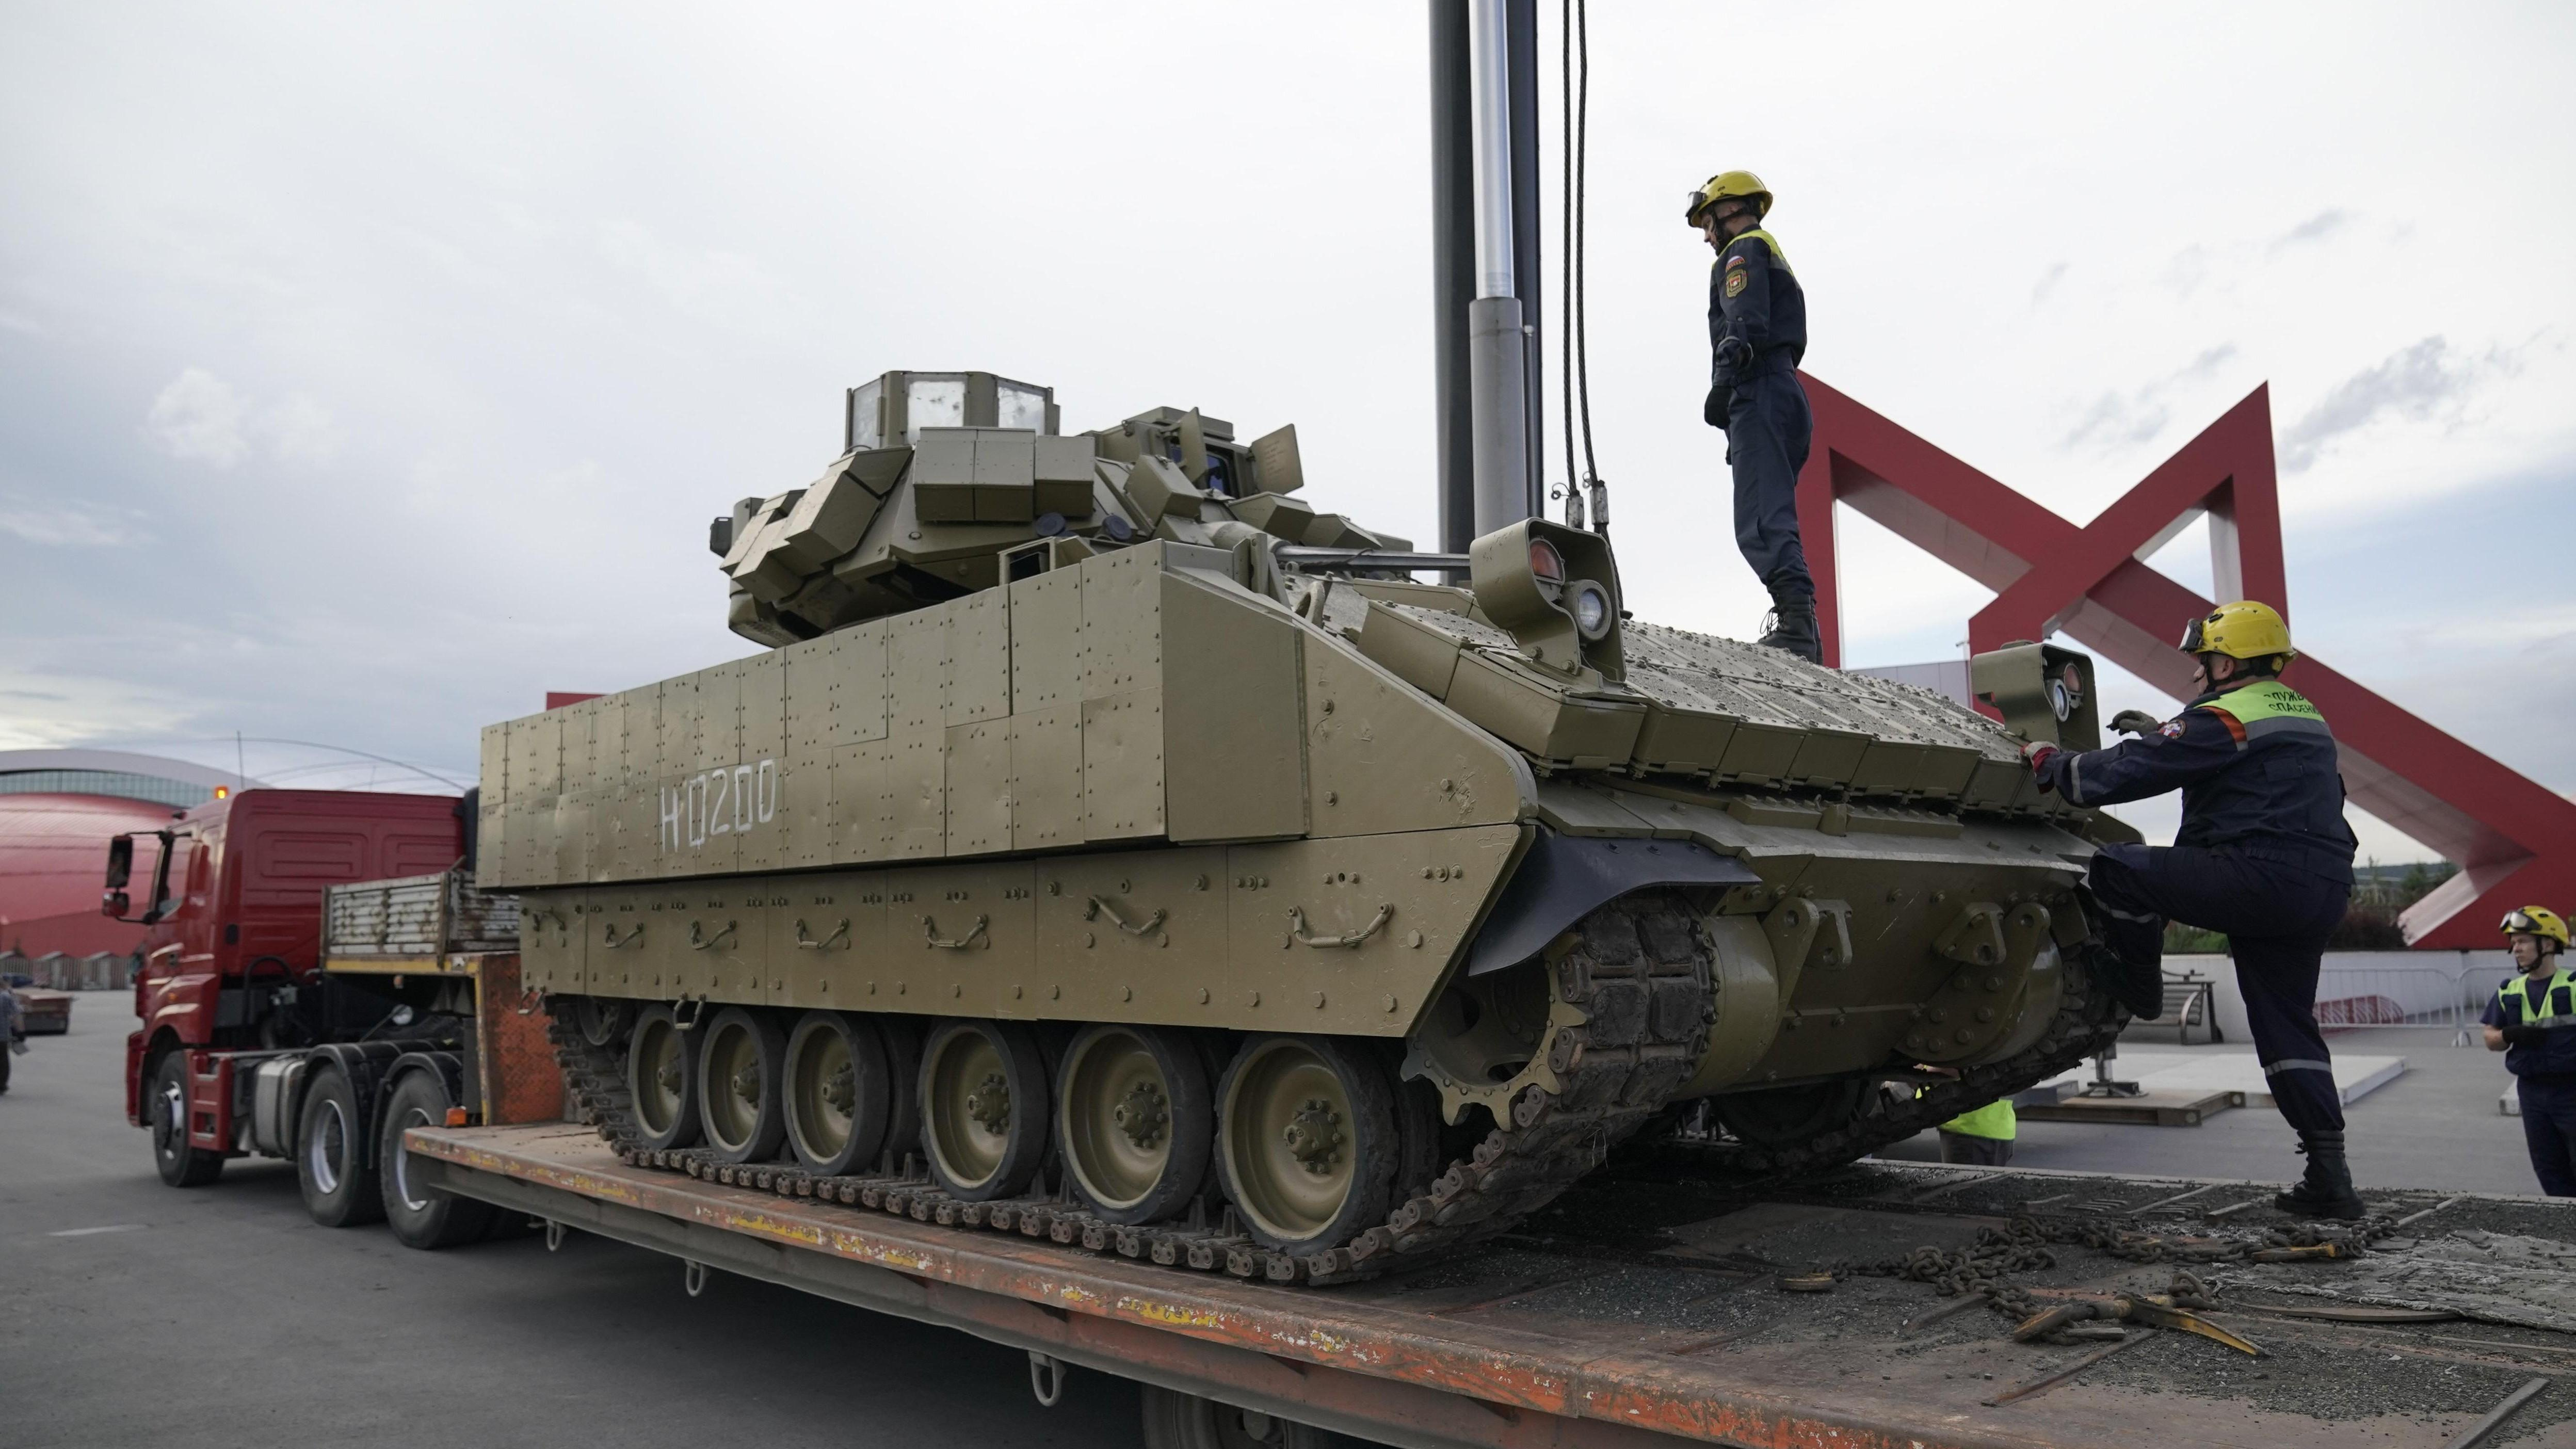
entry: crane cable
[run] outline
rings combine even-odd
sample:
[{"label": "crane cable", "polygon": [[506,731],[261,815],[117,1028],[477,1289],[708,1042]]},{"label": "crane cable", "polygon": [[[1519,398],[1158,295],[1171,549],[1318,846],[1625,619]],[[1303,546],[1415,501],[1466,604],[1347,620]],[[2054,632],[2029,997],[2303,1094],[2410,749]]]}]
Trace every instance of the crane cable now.
[{"label": "crane cable", "polygon": [[[1561,267],[1568,324],[1561,332],[1561,393],[1565,418],[1567,518],[1579,528],[1588,512],[1590,528],[1606,537],[1608,529],[1607,490],[1597,473],[1589,408],[1588,351],[1585,335],[1584,265],[1586,168],[1588,133],[1588,0],[1563,0],[1561,24],[1561,116],[1564,132]],[[1578,474],[1575,451],[1579,409],[1582,458]]]}]

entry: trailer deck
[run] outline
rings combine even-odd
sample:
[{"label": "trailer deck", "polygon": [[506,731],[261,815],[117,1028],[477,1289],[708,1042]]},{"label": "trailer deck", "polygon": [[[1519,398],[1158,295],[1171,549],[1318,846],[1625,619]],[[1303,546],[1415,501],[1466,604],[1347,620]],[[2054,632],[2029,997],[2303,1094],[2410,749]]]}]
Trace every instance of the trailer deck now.
[{"label": "trailer deck", "polygon": [[[2530,1387],[2479,1445],[2576,1443],[2576,1335],[2552,1330],[2547,1308],[2440,1320],[2402,1299],[2315,1295],[2351,1280],[2352,1262],[2304,1262],[2195,1269],[2220,1281],[2223,1307],[2204,1316],[2265,1348],[2260,1359],[2186,1333],[2132,1328],[2121,1342],[2016,1344],[2007,1318],[1919,1283],[1869,1274],[1868,1266],[1925,1246],[1955,1249],[2025,1213],[2113,1222],[2246,1223],[2269,1212],[2256,1185],[1868,1162],[1790,1193],[1729,1194],[1633,1171],[1588,1184],[1530,1226],[1469,1253],[1357,1285],[1291,1288],[1174,1269],[1003,1232],[953,1227],[625,1165],[583,1127],[414,1129],[415,1168],[438,1185],[566,1226],[680,1256],[692,1282],[712,1267],[1025,1348],[1034,1359],[1115,1374],[1369,1439],[1416,1446],[1614,1446],[1685,1442],[1907,1449],[2072,1445],[2442,1445]],[[2373,1193],[2373,1208],[2410,1221],[2374,1255],[2404,1254],[2457,1228],[2576,1244],[2576,1210],[2548,1199]],[[2046,1301],[2166,1290],[2176,1265],[2106,1256],[2070,1242],[2013,1281]]]}]

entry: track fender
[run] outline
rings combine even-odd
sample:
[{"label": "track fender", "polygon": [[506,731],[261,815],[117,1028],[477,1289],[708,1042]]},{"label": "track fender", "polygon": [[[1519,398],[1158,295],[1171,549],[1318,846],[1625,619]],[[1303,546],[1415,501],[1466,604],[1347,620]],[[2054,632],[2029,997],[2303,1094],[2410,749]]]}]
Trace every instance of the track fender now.
[{"label": "track fender", "polygon": [[1587,914],[1616,898],[1645,888],[1759,885],[1761,877],[1740,861],[1691,840],[1563,835],[1542,826],[1469,948],[1467,975],[1480,975],[1528,960]]}]

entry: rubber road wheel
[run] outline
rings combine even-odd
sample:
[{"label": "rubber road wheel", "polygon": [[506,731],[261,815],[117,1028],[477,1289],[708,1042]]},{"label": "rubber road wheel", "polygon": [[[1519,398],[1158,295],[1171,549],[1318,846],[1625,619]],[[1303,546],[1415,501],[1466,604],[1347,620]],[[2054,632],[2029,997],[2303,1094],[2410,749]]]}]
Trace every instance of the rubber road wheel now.
[{"label": "rubber road wheel", "polygon": [[1069,1180],[1079,1197],[1105,1221],[1129,1226],[1179,1214],[1204,1182],[1215,1132],[1209,1080],[1197,1045],[1181,1033],[1150,1027],[1096,1024],[1082,1030],[1066,1049],[1057,1078],[1057,1138]]},{"label": "rubber road wheel", "polygon": [[493,1205],[476,1199],[459,1197],[416,1182],[416,1166],[403,1146],[403,1133],[411,1127],[442,1125],[451,1103],[444,1084],[434,1073],[413,1070],[401,1079],[385,1104],[377,1157],[381,1172],[386,1219],[394,1235],[408,1247],[435,1250],[480,1240],[490,1230],[499,1212]]},{"label": "rubber road wheel", "polygon": [[863,1171],[882,1154],[893,1109],[892,1081],[883,1036],[867,1017],[814,1009],[803,1014],[787,1041],[784,1102],[787,1141],[797,1160],[812,1172],[834,1175]]},{"label": "rubber road wheel", "polygon": [[635,1004],[631,1001],[585,996],[575,999],[575,1022],[585,1042],[596,1048],[606,1049],[622,1045],[634,1025]]},{"label": "rubber road wheel", "polygon": [[1142,1386],[1142,1449],[1338,1449],[1342,1446],[1365,1446],[1366,1441],[1224,1404],[1210,1399],[1149,1384]]},{"label": "rubber road wheel", "polygon": [[[168,1051],[154,1069],[149,1088],[148,1112],[150,1136],[159,1175],[166,1185],[185,1188],[210,1184],[220,1176],[226,1159],[219,1153],[195,1149],[188,1144],[187,1060],[185,1051]],[[0,1043],[0,1051],[7,1051],[6,1043]]]},{"label": "rubber road wheel", "polygon": [[1319,1036],[1264,1036],[1250,1039],[1240,1048],[1218,1089],[1219,1169],[1228,1199],[1240,1210],[1250,1235],[1269,1248],[1300,1252],[1340,1245],[1385,1217],[1403,1154],[1390,1078],[1372,1045]]},{"label": "rubber road wheel", "polygon": [[640,1012],[629,1043],[627,1079],[638,1134],[643,1146],[658,1150],[682,1149],[696,1144],[700,1131],[697,1032],[681,1028],[671,1006],[653,1005]]},{"label": "rubber road wheel", "polygon": [[1037,1039],[1024,1023],[951,1019],[937,1026],[924,1044],[920,1069],[921,1134],[935,1180],[948,1194],[966,1201],[985,1201],[1017,1195],[1030,1184],[1046,1156],[1051,1118],[1049,1073]]},{"label": "rubber road wheel", "polygon": [[784,1081],[785,1035],[772,1014],[763,1010],[732,1007],[722,1010],[703,1031],[699,1051],[700,1113],[704,1143],[721,1161],[738,1164],[775,1158],[785,1140]]},{"label": "rubber road wheel", "polygon": [[366,1162],[371,1126],[360,1106],[353,1085],[338,1066],[317,1067],[311,1076],[299,1121],[295,1153],[301,1192],[310,1217],[320,1225],[337,1228],[377,1222],[385,1217],[376,1168]]},{"label": "rubber road wheel", "polygon": [[867,1014],[866,1019],[875,1027],[887,1051],[889,1081],[892,1094],[889,1121],[881,1159],[887,1172],[902,1170],[922,1152],[922,1114],[920,1102],[921,1062],[925,1023],[922,1018],[906,1015]]}]

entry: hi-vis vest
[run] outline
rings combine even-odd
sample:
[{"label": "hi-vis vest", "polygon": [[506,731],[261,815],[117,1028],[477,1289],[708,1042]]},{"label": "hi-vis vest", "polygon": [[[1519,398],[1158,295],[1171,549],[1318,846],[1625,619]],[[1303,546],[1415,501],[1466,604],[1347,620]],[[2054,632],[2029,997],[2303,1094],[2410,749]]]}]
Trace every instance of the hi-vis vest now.
[{"label": "hi-vis vest", "polygon": [[[1730,249],[1735,243],[1748,239],[1758,239],[1769,252],[1772,263],[1794,277],[1794,270],[1786,260],[1785,253],[1773,236],[1764,229],[1756,227],[1738,234],[1728,243]],[[1723,265],[1725,249],[1721,249],[1719,256],[1712,261],[1713,269]]]},{"label": "hi-vis vest", "polygon": [[2503,1026],[2535,1025],[2547,1028],[2538,1042],[2512,1045],[2506,1052],[2506,1069],[2516,1077],[2562,1078],[2576,1074],[2576,972],[2561,965],[2542,980],[2518,973],[2500,987],[2497,997],[2497,1014]]},{"label": "hi-vis vest", "polygon": [[2576,1022],[2576,973],[2562,966],[2554,971],[2539,993],[2536,1005],[2529,989],[2532,977],[2518,973],[2499,988],[2498,998],[2506,1025],[2528,1024],[2562,1017]]}]

